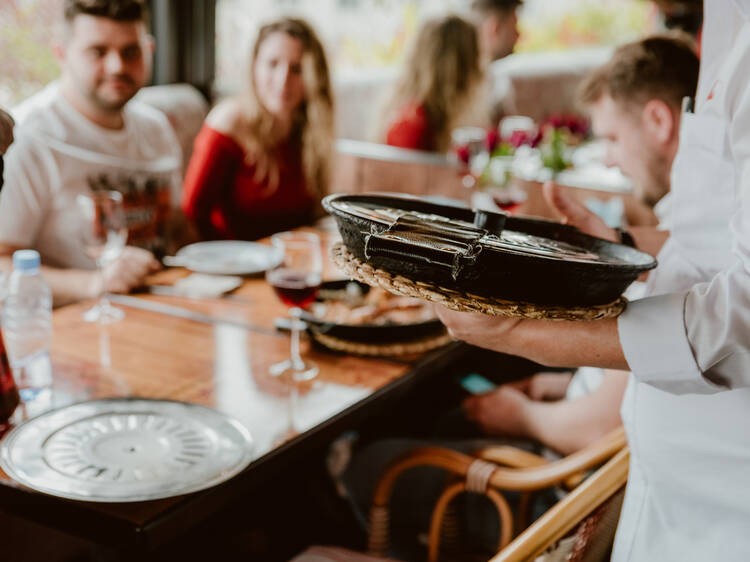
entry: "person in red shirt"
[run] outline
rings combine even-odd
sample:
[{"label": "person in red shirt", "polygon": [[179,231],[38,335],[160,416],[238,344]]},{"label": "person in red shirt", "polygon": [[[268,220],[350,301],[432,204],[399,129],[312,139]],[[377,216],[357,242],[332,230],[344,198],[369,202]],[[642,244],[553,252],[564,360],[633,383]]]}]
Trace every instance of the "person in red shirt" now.
[{"label": "person in red shirt", "polygon": [[194,150],[186,175],[181,207],[204,239],[255,239],[303,224],[315,215],[327,185],[333,133],[333,100],[328,67],[322,46],[314,31],[305,21],[286,17],[262,27],[252,50],[248,91],[218,104],[209,114],[195,141]]},{"label": "person in red shirt", "polygon": [[483,73],[476,29],[472,24],[456,16],[452,15],[426,22],[419,31],[404,65],[381,121],[385,124],[380,140],[397,147],[428,151],[446,151],[450,144],[450,133],[457,119],[469,105],[482,81]]}]

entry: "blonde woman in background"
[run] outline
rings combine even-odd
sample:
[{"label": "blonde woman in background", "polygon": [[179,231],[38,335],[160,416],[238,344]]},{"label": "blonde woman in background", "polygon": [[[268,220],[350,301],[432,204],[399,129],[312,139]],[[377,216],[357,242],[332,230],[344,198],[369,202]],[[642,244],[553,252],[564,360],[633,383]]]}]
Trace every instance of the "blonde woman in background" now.
[{"label": "blonde woman in background", "polygon": [[379,140],[393,146],[417,150],[445,152],[449,149],[451,131],[477,94],[483,78],[483,73],[476,29],[473,25],[457,16],[452,15],[425,22],[420,29],[407,57],[381,120],[384,126],[379,135]]},{"label": "blonde woman in background", "polygon": [[182,205],[186,214],[195,224],[204,239],[226,238],[251,240],[304,223],[314,216],[327,189],[333,134],[333,98],[328,66],[322,45],[312,28],[303,19],[283,18],[262,27],[252,50],[249,87],[245,93],[219,103],[210,113],[195,142],[195,149],[186,174]]}]

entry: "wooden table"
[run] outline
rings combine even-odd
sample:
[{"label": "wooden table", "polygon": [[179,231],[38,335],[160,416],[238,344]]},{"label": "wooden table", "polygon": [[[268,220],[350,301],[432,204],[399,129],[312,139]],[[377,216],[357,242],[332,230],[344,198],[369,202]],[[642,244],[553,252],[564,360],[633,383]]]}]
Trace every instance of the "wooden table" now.
[{"label": "wooden table", "polygon": [[[115,550],[144,552],[168,542],[187,528],[218,512],[228,501],[268,480],[281,467],[304,456],[306,452],[336,437],[342,431],[378,407],[384,399],[438,370],[445,359],[461,354],[462,347],[456,343],[426,356],[404,360],[365,358],[329,353],[303,344],[303,355],[317,363],[321,372],[313,385],[300,391],[296,423],[302,433],[280,444],[276,439],[288,426],[287,387],[268,374],[268,366],[289,356],[289,336],[273,329],[273,319],[287,313],[263,278],[250,278],[228,299],[190,299],[172,296],[140,295],[140,299],[175,305],[217,317],[247,322],[249,329],[220,322],[210,325],[125,306],[125,320],[105,327],[84,322],[81,314],[92,303],[81,303],[57,310],[53,315],[54,333],[52,352],[55,406],[113,395],[173,399],[212,407],[243,422],[253,435],[255,460],[244,472],[225,483],[205,491],[169,499],[127,504],[105,504],[66,500],[31,491],[0,473],[0,504],[5,511]],[[168,282],[188,273],[179,269],[162,272],[154,281]]]}]

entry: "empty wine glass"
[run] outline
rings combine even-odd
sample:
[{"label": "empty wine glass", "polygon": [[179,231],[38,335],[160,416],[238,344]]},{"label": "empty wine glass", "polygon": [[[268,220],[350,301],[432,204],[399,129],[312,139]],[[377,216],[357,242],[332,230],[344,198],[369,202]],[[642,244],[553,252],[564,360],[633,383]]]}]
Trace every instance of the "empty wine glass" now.
[{"label": "empty wine glass", "polygon": [[89,322],[110,323],[121,320],[124,316],[124,311],[112,306],[106,296],[104,284],[104,267],[113,262],[119,257],[125,247],[127,239],[127,229],[122,194],[116,191],[98,191],[79,195],[76,200],[80,214],[83,219],[82,234],[83,247],[87,255],[94,260],[98,268],[100,279],[100,295],[96,305],[84,313],[84,320]]},{"label": "empty wine glass", "polygon": [[299,348],[299,331],[304,324],[300,320],[304,308],[310,305],[316,299],[322,276],[321,239],[314,233],[304,232],[283,232],[271,236],[272,245],[284,256],[278,266],[266,272],[266,278],[282,302],[288,307],[292,318],[290,358],[269,368],[273,376],[283,376],[294,381],[310,380],[317,375],[318,369],[316,365],[301,359]]}]

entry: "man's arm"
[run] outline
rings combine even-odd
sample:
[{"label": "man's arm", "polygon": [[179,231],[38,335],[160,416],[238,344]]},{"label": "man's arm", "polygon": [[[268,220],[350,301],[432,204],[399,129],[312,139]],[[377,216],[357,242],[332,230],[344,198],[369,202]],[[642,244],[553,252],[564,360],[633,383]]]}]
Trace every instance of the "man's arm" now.
[{"label": "man's arm", "polygon": [[[562,218],[562,222],[576,227],[584,233],[615,242],[620,242],[619,237],[616,230],[607,226],[605,222],[577,199],[569,194],[553,181],[547,181],[543,187],[543,194],[549,206],[557,212]],[[660,230],[653,226],[641,226],[628,229],[638,249],[654,256],[658,254],[669,236],[669,231]]]},{"label": "man's arm", "polygon": [[570,454],[583,448],[621,425],[620,408],[629,376],[627,372],[619,371],[607,371],[600,386],[591,393],[574,400],[561,400],[553,403],[532,401],[529,406],[528,424],[530,437],[563,454]]},{"label": "man's arm", "polygon": [[522,356],[547,366],[564,367],[577,367],[583,365],[622,370],[630,370],[619,341],[617,322],[614,318],[591,321],[571,321],[535,320],[497,317],[478,313],[456,312],[441,306],[435,306],[436,313],[446,326],[453,337],[490,350]]},{"label": "man's arm", "polygon": [[[476,423],[488,435],[511,436],[535,440],[563,454],[569,454],[581,449],[622,424],[619,412],[629,373],[618,371],[610,371],[605,373],[602,383],[595,391],[578,399],[547,402],[532,399],[510,383],[483,395],[471,397],[464,401],[464,407],[468,418]],[[558,374],[563,380],[566,375]]]},{"label": "man's arm", "polygon": [[[126,247],[119,259],[105,267],[101,273],[97,270],[67,269],[56,268],[43,265],[40,270],[52,293],[54,306],[58,307],[78,301],[98,297],[103,287],[105,291],[115,293],[125,293],[142,284],[146,275],[158,270],[160,266],[151,253],[140,248]],[[0,243],[0,271],[12,272],[12,253],[19,248],[6,244]]]},{"label": "man's arm", "polygon": [[670,233],[668,230],[660,230],[654,227],[643,226],[641,227],[630,227],[627,230],[633,238],[636,246],[640,250],[654,256],[658,255],[661,249],[669,237]]}]

